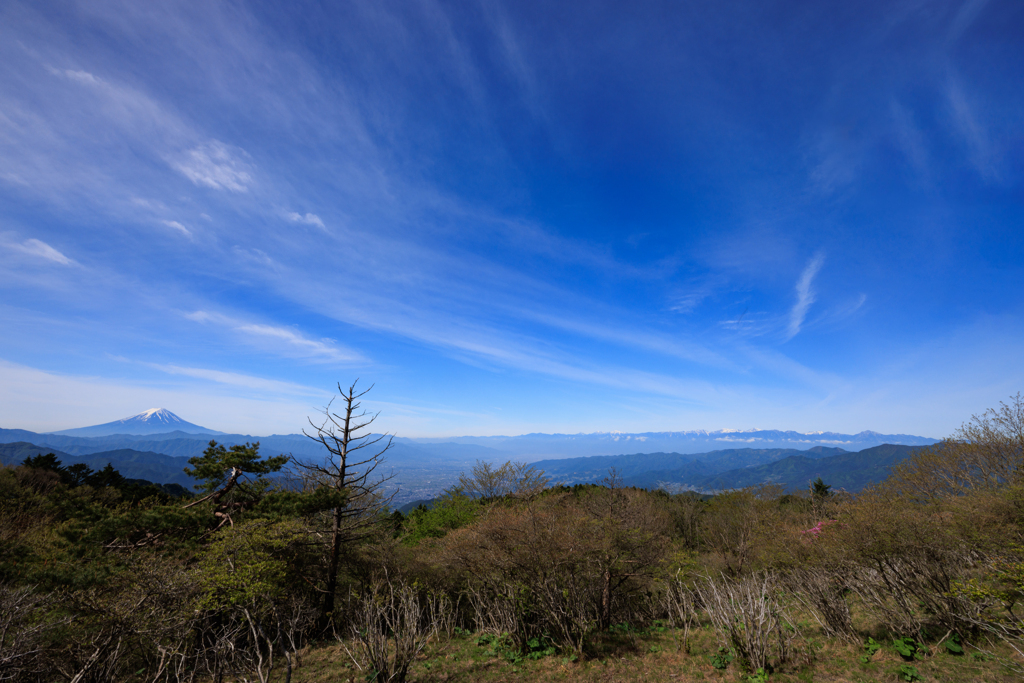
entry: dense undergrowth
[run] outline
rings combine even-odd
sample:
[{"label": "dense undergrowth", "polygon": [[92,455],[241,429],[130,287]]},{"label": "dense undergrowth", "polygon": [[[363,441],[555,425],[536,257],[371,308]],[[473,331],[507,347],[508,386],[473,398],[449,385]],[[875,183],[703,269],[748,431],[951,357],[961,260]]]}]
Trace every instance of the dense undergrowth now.
[{"label": "dense undergrowth", "polygon": [[667,680],[838,681],[927,680],[1018,680],[1024,670],[1024,480],[1024,402],[1019,398],[974,419],[949,439],[897,466],[888,480],[856,495],[837,492],[820,480],[796,496],[765,485],[709,497],[622,488],[612,472],[603,484],[560,487],[526,464],[479,465],[431,508],[392,514],[367,468],[355,469],[352,455],[363,442],[355,431],[332,435],[335,461],[299,472],[291,489],[273,488],[265,476],[285,466],[285,459],[260,459],[257,446],[212,447],[191,465],[201,493],[185,500],[86,472],[70,473],[53,459],[35,458],[16,468],[0,468],[0,681],[275,681]]}]

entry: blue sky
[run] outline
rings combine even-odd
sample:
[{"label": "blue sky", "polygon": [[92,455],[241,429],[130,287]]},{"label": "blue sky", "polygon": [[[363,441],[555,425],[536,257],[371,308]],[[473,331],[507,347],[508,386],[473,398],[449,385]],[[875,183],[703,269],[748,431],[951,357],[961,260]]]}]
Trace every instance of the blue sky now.
[{"label": "blue sky", "polygon": [[257,434],[297,432],[339,381],[371,383],[382,426],[403,436],[747,428],[901,432],[940,437],[1024,387],[1024,4],[1011,0],[871,2],[407,2],[267,3],[11,2],[0,5],[0,425],[45,431],[105,422],[159,406],[209,428]]}]

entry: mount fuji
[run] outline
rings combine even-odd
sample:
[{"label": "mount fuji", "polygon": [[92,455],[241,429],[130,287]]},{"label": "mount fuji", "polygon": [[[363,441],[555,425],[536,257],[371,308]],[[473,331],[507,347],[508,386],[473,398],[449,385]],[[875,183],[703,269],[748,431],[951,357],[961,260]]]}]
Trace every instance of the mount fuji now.
[{"label": "mount fuji", "polygon": [[177,431],[192,434],[208,434],[215,435],[223,433],[193,424],[182,419],[173,413],[163,408],[154,408],[134,416],[103,424],[86,427],[51,432],[58,435],[89,437],[108,436],[117,434],[138,435],[164,434]]}]

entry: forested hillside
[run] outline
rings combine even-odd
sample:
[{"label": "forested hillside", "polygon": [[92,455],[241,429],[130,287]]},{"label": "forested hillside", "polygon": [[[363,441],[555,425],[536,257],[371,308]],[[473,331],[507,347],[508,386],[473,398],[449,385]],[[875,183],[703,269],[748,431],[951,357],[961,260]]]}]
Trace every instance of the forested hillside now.
[{"label": "forested hillside", "polygon": [[[535,464],[477,462],[431,507],[393,514],[381,461],[390,441],[374,434],[351,389],[338,419],[318,434],[329,455],[318,463],[297,463],[249,444],[211,445],[185,463],[198,492],[185,498],[60,454],[30,456],[0,472],[0,681],[377,681],[578,680],[909,680],[1016,680],[1024,670],[1024,623],[1017,608],[1024,574],[1024,402],[1020,399],[974,419],[950,438],[930,448],[790,457],[742,470],[758,481],[772,471],[826,474],[798,493],[762,484],[712,496],[644,490],[626,485],[613,467],[601,482],[562,486]],[[844,472],[868,456],[892,474],[858,494],[836,492]],[[273,478],[287,472],[293,486],[281,487]],[[671,454],[656,461],[679,465]]]},{"label": "forested hillside", "polygon": [[782,487],[785,492],[792,492],[807,488],[808,482],[819,478],[826,479],[834,488],[856,493],[874,483],[879,483],[888,477],[894,465],[910,456],[923,447],[887,444],[853,453],[838,453],[819,458],[810,458],[803,454],[795,454],[767,464],[725,471],[709,476],[705,475],[694,482],[695,488],[708,491],[742,488],[764,484],[773,484]]},{"label": "forested hillside", "polygon": [[82,455],[74,455],[58,450],[25,442],[0,444],[0,464],[14,466],[33,456],[47,454],[53,454],[68,466],[82,464],[94,469],[100,469],[107,465],[111,465],[125,476],[130,478],[143,479],[153,482],[190,486],[195,482],[183,472],[188,463],[188,458],[168,456],[160,453],[147,452],[130,449],[120,449]]}]

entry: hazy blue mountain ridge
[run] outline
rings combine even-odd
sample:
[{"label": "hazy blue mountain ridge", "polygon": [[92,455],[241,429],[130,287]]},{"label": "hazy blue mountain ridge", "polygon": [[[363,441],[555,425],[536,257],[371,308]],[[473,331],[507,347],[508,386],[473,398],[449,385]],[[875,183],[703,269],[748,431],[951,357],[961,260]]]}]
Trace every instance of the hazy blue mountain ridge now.
[{"label": "hazy blue mountain ridge", "polygon": [[66,466],[80,463],[84,463],[94,470],[100,470],[109,463],[125,477],[131,479],[139,479],[158,484],[179,484],[191,490],[196,481],[186,475],[183,470],[188,464],[186,458],[178,458],[157,453],[121,449],[85,455],[76,455],[36,444],[24,442],[0,443],[0,464],[11,466],[20,465],[26,458],[41,454],[53,453]]},{"label": "hazy blue mountain ridge", "polygon": [[[640,434],[603,433],[570,435],[538,433],[512,437],[454,437],[447,439],[416,439],[395,437],[378,474],[395,476],[385,485],[391,490],[400,489],[395,503],[432,497],[456,483],[459,473],[470,469],[477,459],[499,464],[507,460],[526,460],[545,470],[552,481],[569,483],[602,481],[613,466],[629,484],[651,488],[662,485],[714,489],[748,485],[748,481],[778,480],[789,485],[806,485],[801,479],[810,466],[801,463],[879,446],[887,441],[908,446],[932,444],[934,439],[908,435],[887,435],[866,431],[852,436],[828,432],[807,434],[779,430],[711,431],[697,430],[684,432],[652,432]],[[302,434],[262,436],[216,433],[191,433],[180,428],[160,433],[146,433],[153,424],[171,423],[189,429],[197,427],[164,410],[166,420],[141,424],[133,418],[97,426],[107,430],[115,426],[142,432],[83,436],[90,428],[43,434],[17,429],[0,429],[0,443],[29,443],[43,452],[55,451],[95,468],[111,463],[127,476],[156,482],[192,484],[182,471],[188,458],[202,454],[211,439],[228,446],[259,441],[262,455],[290,454],[300,462],[321,462],[326,454],[322,445]],[[747,471],[792,457],[800,458],[785,464],[786,470]],[[848,477],[851,487],[867,477],[879,477],[883,463],[867,474]],[[859,473],[855,458],[846,465]],[[151,419],[162,411],[147,411]]]},{"label": "hazy blue mountain ridge", "polygon": [[847,452],[839,448],[816,447],[809,450],[783,449],[729,449],[693,454],[667,453],[637,453],[629,455],[597,456],[536,461],[533,465],[542,470],[552,479],[566,483],[579,483],[600,481],[608,476],[610,468],[615,468],[619,476],[629,478],[645,472],[691,470],[702,475],[772,462],[789,456],[798,455],[810,458],[818,458]]},{"label": "hazy blue mountain ridge", "polygon": [[[119,435],[88,437],[36,433],[25,430],[0,430],[0,448],[18,445],[17,455],[0,458],[3,464],[18,465],[27,457],[42,453],[53,452],[69,464],[83,462],[96,469],[110,463],[127,477],[144,479],[160,483],[178,483],[189,486],[194,482],[182,472],[189,458],[199,455],[208,447],[210,435],[197,436],[176,432],[160,435]],[[454,483],[459,473],[469,469],[477,458],[489,458],[495,455],[483,447],[468,445],[427,444],[422,447],[409,440],[396,438],[377,471],[380,476],[396,475],[388,484],[389,488],[401,487],[400,497],[440,491]],[[326,452],[322,445],[303,435],[277,435],[266,437],[224,434],[215,436],[215,440],[228,446],[259,441],[261,455],[291,454],[300,462],[322,462]]]},{"label": "hazy blue mountain ridge", "polygon": [[[21,429],[0,429],[0,443],[23,441],[60,450],[73,455],[82,455],[128,448],[139,451],[146,451],[187,458],[199,455],[207,448],[211,439],[228,446],[259,441],[261,453],[265,455],[290,454],[301,460],[321,460],[326,452],[322,445],[302,434],[258,436],[235,434],[198,435],[177,431],[167,433],[142,435],[117,434],[92,437],[50,433],[41,434]],[[505,455],[499,451],[475,445],[435,443],[419,443],[410,439],[395,438],[387,456],[389,462],[445,465],[466,462],[471,463],[478,459],[499,459]]]},{"label": "hazy blue mountain ridge", "polygon": [[[533,433],[517,436],[463,436],[439,438],[394,438],[395,443],[411,457],[414,448],[418,457],[445,462],[481,459],[496,461],[508,459],[540,460],[608,455],[627,452],[693,454],[735,449],[788,449],[804,451],[817,446],[855,451],[884,444],[929,445],[937,440],[920,436],[863,431],[856,434],[751,429],[747,430],[700,430],[636,433],[604,432],[584,434],[557,434]],[[259,440],[265,452],[291,453],[298,458],[323,456],[323,448],[302,434],[273,435],[262,437],[218,432],[187,422],[166,409],[151,409],[132,417],[104,424],[39,435],[21,430],[7,436],[6,441],[21,440],[39,444],[45,443],[69,452],[81,452],[128,448],[190,457],[203,452],[210,437],[228,445]],[[145,447],[131,442],[145,439]],[[100,441],[82,441],[69,439],[104,439]],[[162,443],[177,439],[175,444]]]},{"label": "hazy blue mountain ridge", "polygon": [[871,484],[880,482],[889,476],[893,465],[925,447],[888,444],[852,453],[842,453],[820,458],[810,458],[803,454],[791,455],[770,463],[718,472],[710,475],[694,476],[693,470],[647,472],[628,480],[629,484],[650,488],[675,484],[703,491],[711,491],[741,488],[767,483],[778,484],[788,492],[806,490],[809,483],[819,477],[834,488],[857,492]]}]

